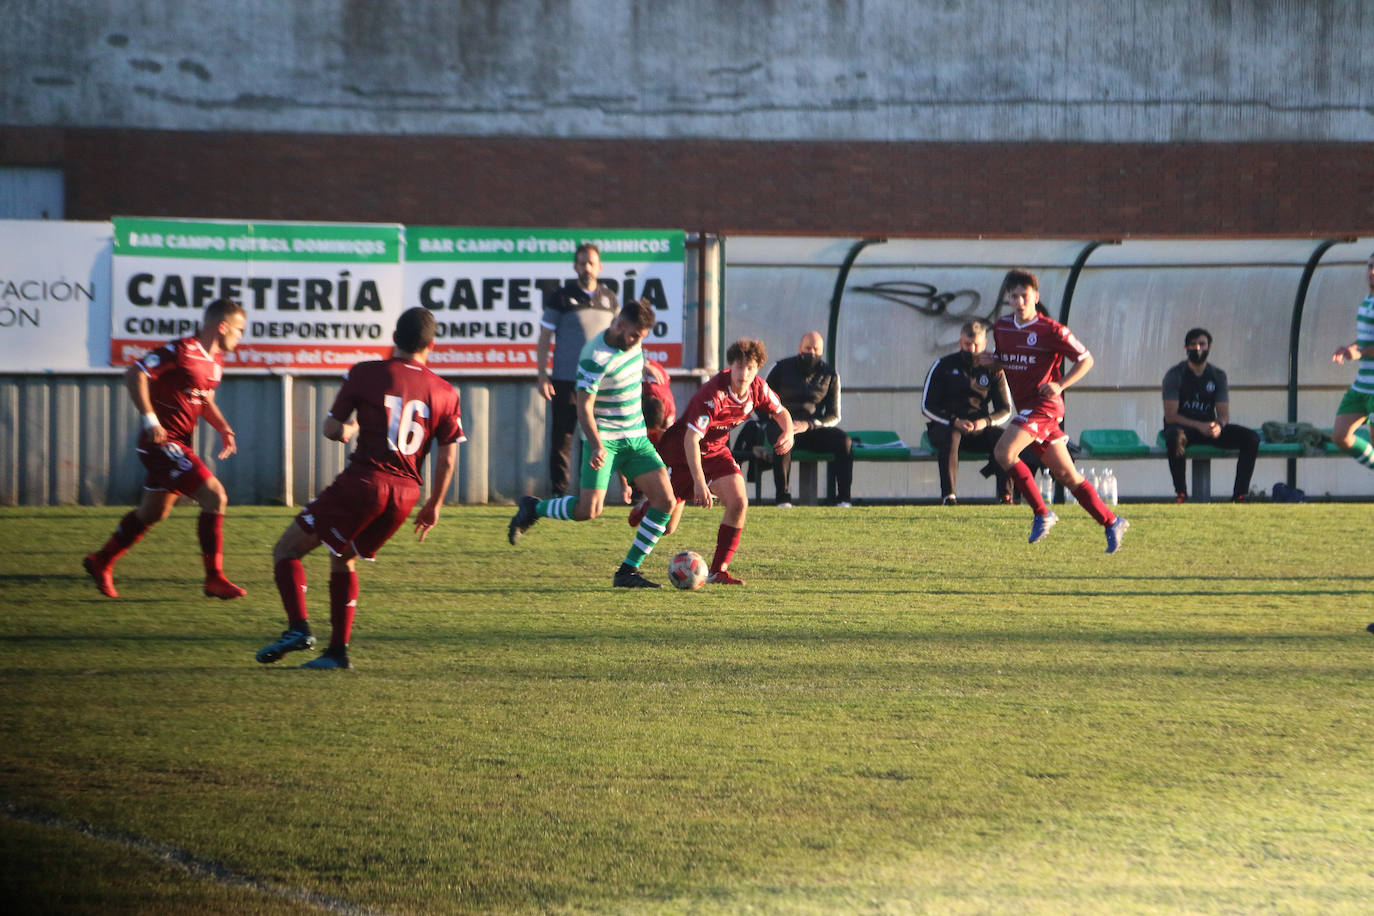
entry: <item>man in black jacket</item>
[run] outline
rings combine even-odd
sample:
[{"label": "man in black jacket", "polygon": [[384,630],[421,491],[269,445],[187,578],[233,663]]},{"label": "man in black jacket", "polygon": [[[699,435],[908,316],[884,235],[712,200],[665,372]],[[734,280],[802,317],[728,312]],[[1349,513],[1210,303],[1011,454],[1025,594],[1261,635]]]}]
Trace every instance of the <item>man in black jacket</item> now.
[{"label": "man in black jacket", "polygon": [[[937,360],[926,377],[921,410],[928,420],[928,439],[937,453],[942,499],[945,505],[957,505],[956,488],[959,450],[961,446],[991,454],[1012,412],[1012,402],[1004,373],[975,365],[975,357],[986,348],[986,325],[976,320],[963,324],[958,350]],[[1010,477],[999,466],[996,470],[998,495],[1002,502],[1011,502],[1012,487]]]},{"label": "man in black jacket", "polygon": [[[824,346],[821,335],[813,331],[803,335],[796,356],[778,360],[765,381],[777,394],[792,420],[795,449],[830,453],[836,480],[838,507],[850,507],[853,464],[851,439],[839,428],[841,385],[837,373],[822,357]],[[788,482],[792,454],[773,455],[773,470],[777,506],[791,507]],[[770,419],[767,434],[769,442],[775,441],[780,431]]]}]

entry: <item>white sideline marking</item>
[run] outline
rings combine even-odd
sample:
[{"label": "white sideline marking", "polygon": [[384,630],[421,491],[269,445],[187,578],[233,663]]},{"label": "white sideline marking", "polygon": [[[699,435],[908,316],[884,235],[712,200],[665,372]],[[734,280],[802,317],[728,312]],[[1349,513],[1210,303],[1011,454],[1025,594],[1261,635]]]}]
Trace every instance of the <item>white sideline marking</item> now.
[{"label": "white sideline marking", "polygon": [[351,916],[380,916],[383,912],[318,893],[269,883],[234,871],[219,863],[198,858],[187,852],[134,835],[102,828],[33,810],[21,809],[8,801],[0,804],[0,813],[10,820],[75,833],[147,856],[175,866],[197,878],[208,879],[227,887],[250,890],[298,902],[326,912]]}]

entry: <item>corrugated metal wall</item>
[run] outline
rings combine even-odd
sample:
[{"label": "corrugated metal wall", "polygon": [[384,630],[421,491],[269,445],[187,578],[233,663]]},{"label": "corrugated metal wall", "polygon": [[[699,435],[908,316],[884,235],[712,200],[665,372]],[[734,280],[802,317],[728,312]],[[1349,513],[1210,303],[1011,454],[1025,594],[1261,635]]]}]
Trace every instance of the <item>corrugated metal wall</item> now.
[{"label": "corrugated metal wall", "polygon": [[[134,450],[140,426],[118,369],[103,373],[75,375],[0,375],[0,505],[122,505],[137,502],[145,473]],[[196,440],[197,452],[224,483],[234,504],[304,504],[333,479],[346,463],[347,447],[322,438],[320,425],[342,382],[339,376],[229,374],[217,392],[218,404],[235,429],[238,453],[224,461],[215,460],[219,435],[202,423]],[[458,465],[446,501],[461,503],[511,503],[522,494],[547,494],[546,404],[535,390],[532,376],[492,380],[445,376],[460,390],[467,443],[459,447]],[[674,383],[675,397],[683,405],[698,383],[685,376]]]}]

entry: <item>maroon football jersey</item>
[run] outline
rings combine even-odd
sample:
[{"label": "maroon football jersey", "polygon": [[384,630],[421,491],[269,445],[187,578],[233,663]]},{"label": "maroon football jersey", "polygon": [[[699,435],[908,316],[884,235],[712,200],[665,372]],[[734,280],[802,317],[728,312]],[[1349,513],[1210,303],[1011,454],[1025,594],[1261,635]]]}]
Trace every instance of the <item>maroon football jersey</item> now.
[{"label": "maroon football jersey", "polygon": [[1048,381],[1060,381],[1063,376],[1062,366],[1065,357],[1078,362],[1088,352],[1067,327],[1040,314],[1035,320],[1024,326],[1017,325],[1014,315],[997,320],[993,328],[997,360],[1004,368],[1015,407],[1020,412],[1036,407],[1049,408],[1060,416],[1063,412],[1063,397],[1043,398],[1037,389]]},{"label": "maroon football jersey", "polygon": [[661,364],[645,356],[643,360],[644,366],[644,379],[642,389],[642,396],[646,398],[650,396],[655,397],[662,402],[664,406],[665,416],[676,419],[676,405],[667,371]]},{"label": "maroon football jersey", "polygon": [[196,337],[192,336],[170,342],[150,352],[135,363],[150,380],[149,392],[155,414],[169,438],[189,446],[197,422],[203,411],[206,400],[222,381],[223,353],[209,354]]},{"label": "maroon football jersey", "polygon": [[660,455],[668,465],[680,465],[685,462],[684,443],[685,429],[690,428],[702,436],[700,450],[703,457],[718,452],[729,453],[728,435],[731,429],[745,421],[757,408],[770,415],[782,410],[780,399],[761,376],[756,376],[743,398],[736,397],[731,389],[730,374],[728,368],[709,380],[693,394],[682,414],[665,433],[659,445]]},{"label": "maroon football jersey", "polygon": [[343,385],[330,411],[331,416],[345,424],[356,412],[359,428],[350,462],[350,468],[374,470],[422,482],[422,468],[430,445],[434,442],[444,445],[464,441],[458,393],[453,387],[422,364],[397,358],[357,363],[348,371]]}]

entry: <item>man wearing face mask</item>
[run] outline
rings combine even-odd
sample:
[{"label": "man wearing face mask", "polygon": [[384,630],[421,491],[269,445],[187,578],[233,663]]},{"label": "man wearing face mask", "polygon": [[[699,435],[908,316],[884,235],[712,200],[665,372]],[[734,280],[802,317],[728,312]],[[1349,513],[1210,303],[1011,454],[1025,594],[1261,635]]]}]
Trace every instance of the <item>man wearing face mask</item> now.
[{"label": "man wearing face mask", "polygon": [[1230,423],[1228,386],[1226,372],[1208,362],[1213,337],[1204,328],[1192,328],[1185,336],[1186,359],[1169,369],[1164,376],[1162,388],[1165,445],[1177,503],[1187,500],[1185,448],[1192,443],[1239,450],[1233,494],[1233,501],[1243,500],[1248,492],[1257,457],[1260,437],[1254,430]]},{"label": "man wearing face mask", "polygon": [[[922,411],[927,419],[927,435],[937,455],[943,505],[958,505],[956,490],[960,446],[992,453],[1012,412],[1012,402],[1005,373],[986,366],[975,365],[975,357],[985,351],[987,326],[981,321],[973,320],[962,325],[958,350],[937,360],[929,371],[923,388]],[[991,467],[997,478],[997,497],[1004,504],[1012,501],[1012,482],[1008,474],[992,461]]]},{"label": "man wearing face mask", "polygon": [[[779,360],[767,377],[766,383],[778,396],[791,419],[796,449],[830,453],[836,481],[838,507],[850,507],[853,469],[852,444],[848,435],[839,427],[841,387],[837,373],[822,357],[824,345],[820,333],[812,331],[802,336],[797,355]],[[789,508],[791,504],[788,481],[792,456],[788,453],[774,456],[773,469],[777,507]],[[769,418],[767,432],[768,441],[775,441],[781,431],[776,423]]]}]

